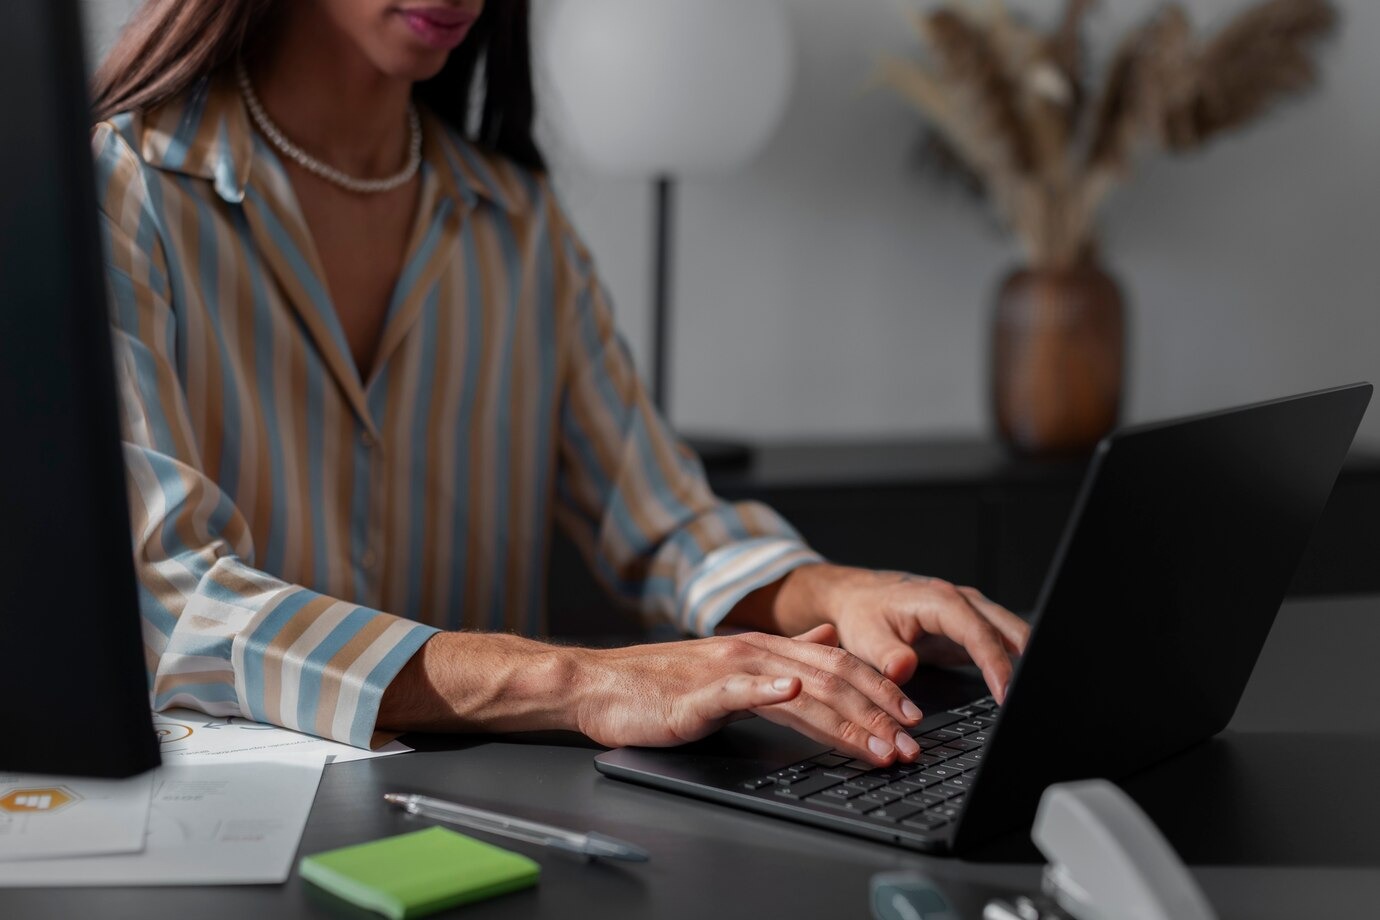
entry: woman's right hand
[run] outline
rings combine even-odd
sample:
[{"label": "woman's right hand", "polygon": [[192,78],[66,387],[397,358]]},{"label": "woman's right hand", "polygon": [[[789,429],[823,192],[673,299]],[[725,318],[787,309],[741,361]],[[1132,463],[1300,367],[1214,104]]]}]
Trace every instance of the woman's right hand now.
[{"label": "woman's right hand", "polygon": [[923,715],[894,683],[840,647],[834,626],[826,624],[793,639],[757,633],[603,650],[580,650],[572,687],[578,730],[605,746],[672,746],[704,738],[728,723],[752,713],[794,729],[816,741],[878,766],[916,759],[921,748],[905,729],[918,723]]}]

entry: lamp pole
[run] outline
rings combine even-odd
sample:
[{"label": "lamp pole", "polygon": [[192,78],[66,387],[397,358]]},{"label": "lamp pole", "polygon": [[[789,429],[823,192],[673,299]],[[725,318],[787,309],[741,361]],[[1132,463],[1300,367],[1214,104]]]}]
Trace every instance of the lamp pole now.
[{"label": "lamp pole", "polygon": [[[670,361],[672,328],[671,306],[673,274],[673,228],[675,219],[676,183],[670,175],[662,173],[654,178],[653,213],[654,235],[652,277],[652,341],[651,398],[661,416],[669,421],[670,379],[674,364]],[[751,462],[751,449],[739,441],[691,436],[685,439],[707,469],[742,468]]]},{"label": "lamp pole", "polygon": [[652,397],[654,404],[663,417],[669,417],[669,355],[670,321],[672,225],[675,193],[674,184],[669,175],[661,174],[654,179],[654,240],[652,286],[652,332],[653,362]]}]

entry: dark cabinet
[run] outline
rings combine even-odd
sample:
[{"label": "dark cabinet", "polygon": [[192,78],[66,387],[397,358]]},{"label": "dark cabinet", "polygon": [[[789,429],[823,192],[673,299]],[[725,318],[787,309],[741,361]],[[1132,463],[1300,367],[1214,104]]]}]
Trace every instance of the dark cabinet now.
[{"label": "dark cabinet", "polygon": [[[1072,460],[1037,460],[1012,456],[996,444],[974,440],[939,441],[768,444],[755,448],[753,463],[745,469],[710,472],[715,491],[726,498],[763,500],[785,516],[817,550],[833,561],[868,567],[907,570],[974,585],[1015,611],[1033,608],[1081,483],[1086,464]],[[1298,595],[1380,592],[1380,455],[1357,450],[1349,459],[1291,590]],[[626,632],[631,620],[619,615],[591,580],[571,545],[559,537],[553,549],[549,624],[554,635],[577,636]]]}]

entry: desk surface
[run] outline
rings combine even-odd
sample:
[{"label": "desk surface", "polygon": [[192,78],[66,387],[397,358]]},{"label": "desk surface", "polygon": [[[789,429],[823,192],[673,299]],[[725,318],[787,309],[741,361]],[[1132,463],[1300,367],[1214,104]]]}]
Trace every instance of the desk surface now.
[{"label": "desk surface", "polygon": [[[605,918],[865,917],[868,878],[877,871],[917,867],[952,885],[955,897],[972,902],[1007,887],[1034,887],[1039,869],[1030,862],[973,862],[921,857],[906,851],[637,787],[599,776],[590,764],[594,749],[574,736],[544,735],[507,740],[426,738],[437,750],[327,767],[302,844],[303,854],[410,830],[421,825],[385,807],[380,797],[387,790],[415,790],[453,797],[561,825],[598,830],[642,844],[654,854],[646,865],[582,864],[537,848],[501,841],[538,859],[544,872],[539,887],[440,916],[484,918],[599,916]],[[1380,647],[1380,597],[1285,605],[1231,728],[1217,740],[1167,765],[1169,776],[1142,777],[1161,791],[1199,802],[1177,830],[1206,839],[1230,817],[1264,821],[1271,829],[1233,853],[1207,850],[1189,860],[1223,920],[1338,916],[1367,904],[1371,916],[1380,902],[1380,810],[1369,778],[1380,774],[1380,707],[1375,706],[1373,649]],[[274,918],[372,917],[318,893],[294,877],[283,886],[163,889],[0,890],[0,916],[17,918],[123,917]],[[1244,762],[1276,764],[1271,779],[1233,771]]]}]

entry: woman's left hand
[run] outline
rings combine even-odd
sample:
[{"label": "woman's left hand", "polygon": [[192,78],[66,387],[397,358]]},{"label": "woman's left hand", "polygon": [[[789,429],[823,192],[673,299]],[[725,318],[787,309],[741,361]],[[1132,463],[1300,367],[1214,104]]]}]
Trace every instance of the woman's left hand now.
[{"label": "woman's left hand", "polygon": [[1030,626],[1005,608],[989,600],[976,588],[957,586],[943,580],[889,571],[876,571],[817,563],[796,569],[779,582],[773,596],[760,598],[771,605],[770,617],[781,632],[788,635],[802,633],[824,622],[835,625],[842,646],[899,685],[910,679],[920,662],[939,665],[977,664],[996,702],[1003,703],[1013,669],[1012,656],[1024,653]]}]

